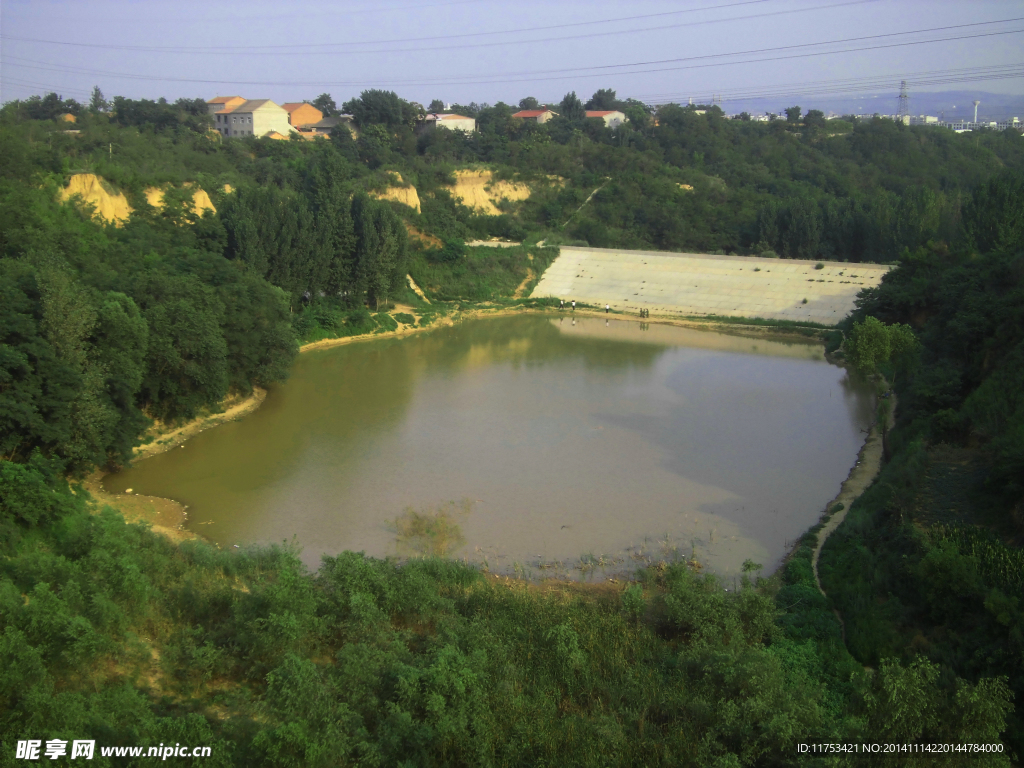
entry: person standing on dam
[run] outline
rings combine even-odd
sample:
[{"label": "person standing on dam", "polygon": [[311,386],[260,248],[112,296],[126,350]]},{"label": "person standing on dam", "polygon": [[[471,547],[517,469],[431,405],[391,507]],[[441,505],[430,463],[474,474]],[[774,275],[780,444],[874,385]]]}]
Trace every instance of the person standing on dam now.
[{"label": "person standing on dam", "polygon": [[606,313],[607,315],[610,311],[610,305],[606,303]]},{"label": "person standing on dam", "polygon": [[564,310],[564,299],[560,299],[560,310]]},{"label": "person standing on dam", "polygon": [[574,313],[576,304],[575,300],[572,300],[571,305],[572,310]]}]

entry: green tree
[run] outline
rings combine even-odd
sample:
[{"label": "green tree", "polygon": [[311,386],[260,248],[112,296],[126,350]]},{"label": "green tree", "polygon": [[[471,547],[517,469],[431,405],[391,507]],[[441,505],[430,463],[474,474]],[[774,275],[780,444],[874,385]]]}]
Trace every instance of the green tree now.
[{"label": "green tree", "polygon": [[801,112],[801,108],[798,106],[793,106],[785,109],[786,118],[788,123],[792,124],[796,124],[800,122]]},{"label": "green tree", "polygon": [[574,91],[565,95],[560,104],[559,112],[562,117],[571,122],[579,122],[585,120],[585,109],[582,103]]},{"label": "green tree", "polygon": [[611,89],[598,89],[585,105],[585,110],[606,111],[619,109],[621,105],[616,96],[615,90]]},{"label": "green tree", "polygon": [[811,129],[823,130],[826,125],[826,121],[824,113],[820,110],[809,110],[804,117],[804,125]]},{"label": "green tree", "polygon": [[358,195],[352,200],[352,215],[356,237],[356,276],[355,285],[356,295],[361,295],[364,290],[369,304],[379,309],[401,285],[405,279],[407,259],[407,234],[403,223],[386,203],[374,200],[365,195]]},{"label": "green tree", "polygon": [[427,113],[442,113],[445,111],[444,102],[438,99],[432,100],[427,108]]},{"label": "green tree", "polygon": [[229,382],[228,351],[223,331],[224,306],[213,289],[193,275],[168,275],[149,269],[135,279],[132,292],[144,315],[149,329],[146,373],[142,383],[141,398],[155,416],[166,421],[193,418],[201,408],[217,405],[227,393]]},{"label": "green tree", "polygon": [[335,102],[329,93],[322,93],[311,102],[312,106],[319,110],[326,118],[338,114],[338,110]]},{"label": "green tree", "polygon": [[540,105],[537,99],[531,96],[532,97],[526,97],[520,100],[518,104],[520,110],[536,110],[540,108]]},{"label": "green tree", "polygon": [[345,112],[352,115],[355,123],[360,128],[372,125],[380,125],[392,130],[402,126],[411,127],[417,119],[417,111],[413,105],[403,100],[395,92],[376,89],[370,89],[362,92],[359,96],[342,105]]},{"label": "green tree", "polygon": [[108,110],[109,105],[98,85],[93,88],[91,94],[89,108],[93,113],[104,113]]},{"label": "green tree", "polygon": [[844,350],[847,357],[855,366],[866,372],[875,372],[880,364],[896,360],[915,349],[917,345],[917,340],[910,326],[897,323],[887,326],[874,317],[868,316],[861,322],[855,322],[849,337],[844,345]]},{"label": "green tree", "polygon": [[963,227],[966,238],[970,245],[983,252],[996,251],[1012,252],[1024,250],[1024,174],[1007,172],[978,187],[965,207],[963,218]]}]

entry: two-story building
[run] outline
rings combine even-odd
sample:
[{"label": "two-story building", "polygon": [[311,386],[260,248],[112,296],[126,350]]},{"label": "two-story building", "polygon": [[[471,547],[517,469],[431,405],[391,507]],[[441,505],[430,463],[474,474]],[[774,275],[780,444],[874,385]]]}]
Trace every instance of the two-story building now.
[{"label": "two-story building", "polygon": [[317,123],[324,118],[322,112],[307,102],[299,103],[285,103],[280,106],[288,113],[290,125],[298,129],[310,125]]},{"label": "two-story building", "polygon": [[269,99],[246,100],[241,97],[232,97],[218,97],[207,102],[209,112],[214,118],[214,127],[223,137],[234,138],[249,136],[261,137],[275,131],[286,136],[294,130],[289,121],[289,112]]}]

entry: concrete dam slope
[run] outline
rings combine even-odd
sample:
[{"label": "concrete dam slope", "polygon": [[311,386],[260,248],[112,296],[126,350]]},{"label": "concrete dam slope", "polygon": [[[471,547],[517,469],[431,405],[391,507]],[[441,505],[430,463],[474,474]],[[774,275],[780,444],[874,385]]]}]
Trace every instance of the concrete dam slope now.
[{"label": "concrete dam slope", "polygon": [[858,292],[878,285],[890,265],[643,251],[561,246],[561,252],[532,292],[532,297],[552,297],[611,307],[622,312],[636,312],[643,308],[660,313],[754,317],[836,324],[852,311]]}]

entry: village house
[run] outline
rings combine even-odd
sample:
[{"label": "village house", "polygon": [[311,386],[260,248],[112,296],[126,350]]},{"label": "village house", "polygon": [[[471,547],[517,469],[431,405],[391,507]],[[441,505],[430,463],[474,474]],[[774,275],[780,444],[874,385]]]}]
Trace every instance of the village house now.
[{"label": "village house", "polygon": [[547,108],[535,110],[523,110],[511,115],[512,118],[530,120],[540,124],[546,123],[549,119],[558,115],[553,111]]},{"label": "village house", "polygon": [[247,100],[242,97],[238,96],[227,96],[223,97],[217,97],[207,101],[208,113],[212,115],[225,110],[229,112],[236,107],[242,104]]},{"label": "village house", "polygon": [[429,126],[444,127],[453,130],[462,130],[468,133],[476,132],[476,122],[474,118],[464,116],[456,114],[427,114],[424,119],[424,125]]},{"label": "village house", "polygon": [[325,138],[329,138],[331,132],[335,127],[340,125],[347,127],[351,132],[353,117],[350,115],[338,115],[322,118],[316,122],[300,126],[299,130],[303,138],[311,139],[319,137]]},{"label": "village house", "polygon": [[272,132],[287,136],[293,129],[289,121],[289,113],[281,107],[269,99],[246,100],[237,96],[230,97],[218,97],[207,102],[209,112],[214,118],[214,127],[222,136],[231,138],[250,136],[262,137]]},{"label": "village house", "polygon": [[299,103],[285,103],[280,106],[288,113],[289,123],[297,129],[301,129],[302,127],[317,123],[324,118],[322,112],[307,102]]},{"label": "village house", "polygon": [[616,110],[610,111],[586,111],[586,118],[599,118],[603,120],[607,128],[616,128],[623,124],[627,119],[624,113]]}]

